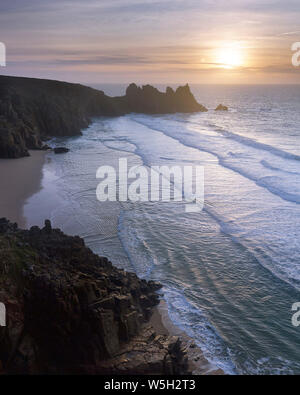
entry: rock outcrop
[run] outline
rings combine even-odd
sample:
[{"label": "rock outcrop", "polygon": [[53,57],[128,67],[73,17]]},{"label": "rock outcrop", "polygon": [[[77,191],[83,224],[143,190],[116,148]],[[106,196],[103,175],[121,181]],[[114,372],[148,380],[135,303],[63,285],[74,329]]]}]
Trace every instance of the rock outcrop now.
[{"label": "rock outcrop", "polygon": [[0,373],[20,373],[24,374],[57,373],[62,374],[71,373],[94,374],[114,373],[139,374],[179,374],[187,372],[187,358],[178,338],[171,336],[157,336],[147,322],[159,298],[156,292],[161,286],[157,283],[139,279],[136,275],[116,268],[105,258],[95,255],[78,236],[72,237],[65,235],[58,229],[52,229],[50,221],[46,219],[44,228],[33,227],[29,230],[21,230],[3,217],[0,221],[0,301],[6,305],[6,327],[0,327]]},{"label": "rock outcrop", "polygon": [[69,152],[69,149],[65,147],[57,147],[53,149],[54,153],[56,154],[60,154]]},{"label": "rock outcrop", "polygon": [[220,104],[216,107],[215,111],[228,111],[228,107],[224,105]]},{"label": "rock outcrop", "polygon": [[167,113],[186,112],[191,112],[208,111],[205,107],[201,105],[197,102],[192,94],[188,85],[182,87],[178,87],[175,92],[172,88],[168,87],[167,86],[166,93],[162,93],[157,89],[149,85],[139,87],[133,83],[128,86],[126,92],[126,96],[122,99],[124,103],[124,108],[126,108],[127,112],[133,112],[151,114]]},{"label": "rock outcrop", "polygon": [[43,149],[43,141],[52,136],[70,136],[79,135],[82,129],[88,126],[94,116],[117,116],[132,112],[138,112],[152,114],[163,113],[186,112],[206,111],[205,107],[197,103],[188,86],[180,87],[175,91],[169,87],[164,94],[148,84],[140,88],[133,84],[128,87],[125,96],[112,98],[106,95],[101,91],[77,84],[49,80],[4,76],[0,76],[0,158],[15,158],[29,155],[28,149]]}]

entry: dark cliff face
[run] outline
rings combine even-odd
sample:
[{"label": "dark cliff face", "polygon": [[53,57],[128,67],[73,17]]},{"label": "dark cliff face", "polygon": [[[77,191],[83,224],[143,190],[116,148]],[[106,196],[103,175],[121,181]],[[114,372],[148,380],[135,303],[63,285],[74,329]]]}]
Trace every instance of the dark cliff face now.
[{"label": "dark cliff face", "polygon": [[187,359],[178,338],[173,336],[157,336],[147,322],[151,314],[152,307],[158,303],[158,296],[155,291],[160,287],[158,283],[141,280],[134,274],[115,268],[107,259],[96,255],[84,245],[82,238],[67,236],[57,229],[52,229],[49,221],[45,221],[45,228],[34,227],[29,230],[19,230],[16,225],[2,218],[0,222],[0,301],[5,304],[7,314],[6,327],[0,327],[0,373],[78,373],[170,374],[187,372]]},{"label": "dark cliff face", "polygon": [[180,87],[175,91],[170,87],[164,94],[148,84],[140,88],[133,84],[128,87],[125,96],[112,98],[107,96],[102,92],[82,85],[48,80],[0,76],[0,158],[15,158],[28,155],[28,149],[41,149],[43,145],[42,140],[52,136],[72,136],[80,134],[81,130],[89,125],[92,117],[103,116],[117,116],[132,112],[146,113],[150,114],[184,112],[206,111],[205,107],[197,103],[188,86]]},{"label": "dark cliff face", "polygon": [[99,115],[113,116],[123,114],[110,97],[105,96],[103,92],[81,85],[47,80],[0,76],[0,158],[14,158],[28,155],[28,149],[39,149],[43,146],[42,139],[52,136],[72,136],[80,134],[81,130],[88,126],[91,117]]}]

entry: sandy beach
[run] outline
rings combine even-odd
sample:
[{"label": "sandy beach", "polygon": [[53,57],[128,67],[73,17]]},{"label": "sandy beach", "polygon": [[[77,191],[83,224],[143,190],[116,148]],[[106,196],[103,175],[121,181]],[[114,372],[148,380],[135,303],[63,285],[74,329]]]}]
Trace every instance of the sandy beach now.
[{"label": "sandy beach", "polygon": [[[0,199],[0,217],[6,217],[10,220],[18,223],[21,228],[26,228],[28,220],[30,223],[30,218],[26,219],[24,215],[24,205],[29,198],[41,189],[41,184],[46,153],[43,151],[31,151],[29,157],[12,160],[8,159],[0,159],[0,181],[2,188]],[[173,324],[169,317],[166,303],[163,299],[153,311],[150,323],[158,334],[179,336],[183,341],[189,359],[190,367],[190,371],[197,375],[218,374],[224,374],[223,371],[217,368],[208,362],[204,356],[202,351],[188,335]]]},{"label": "sandy beach", "polygon": [[19,227],[24,228],[26,227],[26,220],[23,215],[23,208],[26,200],[41,188],[42,170],[46,155],[45,151],[30,151],[30,157],[15,159],[0,159],[0,183],[1,187],[0,202],[0,217],[5,217],[14,222],[18,223]]}]

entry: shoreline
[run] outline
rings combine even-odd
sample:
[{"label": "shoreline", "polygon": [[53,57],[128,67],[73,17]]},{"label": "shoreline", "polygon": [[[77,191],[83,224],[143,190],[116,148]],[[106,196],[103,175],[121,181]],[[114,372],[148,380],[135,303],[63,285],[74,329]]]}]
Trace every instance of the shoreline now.
[{"label": "shoreline", "polygon": [[[24,208],[27,200],[42,189],[43,166],[46,160],[46,151],[30,151],[31,156],[14,160],[8,159],[0,159],[0,181],[5,192],[1,194],[0,201],[0,217],[6,217],[13,222],[17,222],[20,228],[25,228],[29,221],[24,214]],[[189,363],[189,370],[195,375],[224,375],[223,371],[210,363],[204,356],[202,350],[196,345],[194,340],[172,322],[169,316],[166,302],[162,299],[159,305],[153,308],[151,317],[149,323],[158,335],[178,336],[181,340],[188,357]]]},{"label": "shoreline", "polygon": [[24,207],[27,200],[41,189],[41,185],[43,174],[43,166],[45,162],[46,152],[44,151],[30,151],[30,156],[16,159],[0,159],[0,183],[1,187],[0,202],[0,217],[6,217],[12,222],[16,222],[20,228],[26,228],[26,219],[24,216]]},{"label": "shoreline", "polygon": [[189,363],[189,368],[193,375],[225,375],[224,371],[210,363],[205,357],[200,347],[196,345],[195,340],[190,337],[182,330],[174,324],[171,320],[169,316],[166,302],[162,299],[158,306],[154,307],[152,315],[149,322],[156,332],[156,333],[161,335],[178,336],[181,340],[187,354]]}]

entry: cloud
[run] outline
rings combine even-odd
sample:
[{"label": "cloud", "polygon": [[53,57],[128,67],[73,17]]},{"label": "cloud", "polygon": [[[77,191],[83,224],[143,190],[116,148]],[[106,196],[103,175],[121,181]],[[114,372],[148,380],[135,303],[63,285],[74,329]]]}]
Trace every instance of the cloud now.
[{"label": "cloud", "polygon": [[296,30],[298,31],[288,32],[282,33],[277,36],[295,36],[295,35],[299,36],[300,32],[300,30]]},{"label": "cloud", "polygon": [[[300,34],[299,26],[300,14],[299,1],[293,0],[192,0],[56,0],[49,1],[31,0],[1,0],[0,11],[1,41],[6,42],[8,57],[8,70],[23,72],[25,68],[39,69],[51,68],[54,76],[60,70],[79,70],[109,67],[121,69],[125,74],[137,70],[148,70],[157,73],[162,69],[182,72],[187,74],[193,70],[207,70],[218,72],[213,53],[216,48],[222,47],[224,42],[243,41],[245,50],[251,54],[251,64],[257,63],[263,73],[270,73],[275,70],[275,66],[266,67],[275,57],[282,72],[291,73],[284,66],[288,61],[291,37]],[[239,72],[250,73],[253,69],[242,68]]]}]

